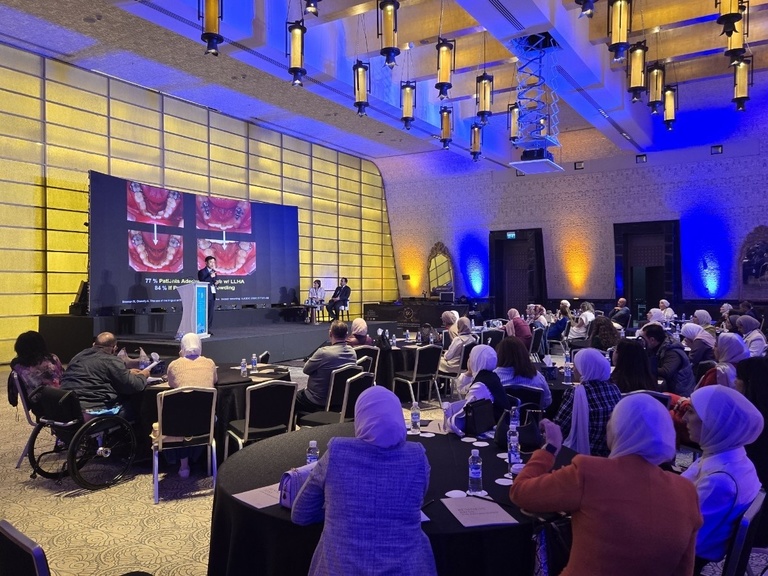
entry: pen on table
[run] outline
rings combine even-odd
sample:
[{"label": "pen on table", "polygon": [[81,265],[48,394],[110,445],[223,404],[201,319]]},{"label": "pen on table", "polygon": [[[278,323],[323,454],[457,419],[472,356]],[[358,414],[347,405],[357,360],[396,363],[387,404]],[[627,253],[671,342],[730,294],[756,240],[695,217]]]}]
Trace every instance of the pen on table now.
[{"label": "pen on table", "polygon": [[435,502],[435,499],[432,499],[427,502],[423,504],[421,508],[422,510],[431,504]]}]

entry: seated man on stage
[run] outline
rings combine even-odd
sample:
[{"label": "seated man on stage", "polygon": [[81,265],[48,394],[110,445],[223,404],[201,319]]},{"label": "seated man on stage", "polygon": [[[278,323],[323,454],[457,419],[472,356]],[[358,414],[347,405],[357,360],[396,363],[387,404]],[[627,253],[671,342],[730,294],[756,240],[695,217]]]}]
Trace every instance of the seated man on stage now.
[{"label": "seated man on stage", "polygon": [[307,361],[302,371],[309,376],[306,388],[299,391],[296,396],[295,411],[297,415],[306,414],[325,410],[328,395],[331,381],[331,373],[346,364],[355,363],[357,358],[355,351],[346,341],[348,332],[347,324],[338,320],[334,320],[329,331],[330,345],[319,348],[314,353]]},{"label": "seated man on stage", "polygon": [[61,379],[61,389],[74,391],[83,411],[86,415],[118,414],[125,417],[133,416],[129,407],[124,405],[130,395],[143,391],[147,384],[146,380],[149,375],[149,369],[128,369],[123,361],[116,356],[117,344],[115,336],[107,331],[97,336],[93,345],[72,358]]},{"label": "seated man on stage", "polygon": [[339,306],[347,306],[351,294],[351,290],[347,285],[347,278],[342,277],[340,280],[340,284],[335,290],[332,297],[326,306],[331,322],[335,321],[338,317]]}]

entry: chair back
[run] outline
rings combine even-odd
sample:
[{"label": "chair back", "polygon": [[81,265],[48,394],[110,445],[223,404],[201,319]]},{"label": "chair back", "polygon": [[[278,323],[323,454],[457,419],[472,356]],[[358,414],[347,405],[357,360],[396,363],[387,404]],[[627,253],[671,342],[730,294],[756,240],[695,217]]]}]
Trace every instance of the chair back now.
[{"label": "chair back", "polygon": [[157,442],[159,450],[163,450],[164,437],[183,437],[184,441],[172,440],[166,440],[166,444],[172,444],[177,448],[179,444],[188,445],[201,445],[213,443],[217,390],[212,388],[183,387],[162,392],[157,395],[157,408],[159,433]]},{"label": "chair back", "polygon": [[0,576],[50,576],[47,560],[44,551],[41,546],[23,534],[5,520],[0,520]]},{"label": "chair back", "polygon": [[497,329],[492,329],[486,331],[482,333],[482,338],[484,341],[484,343],[490,346],[495,349],[502,340],[503,340],[505,333],[503,330]]},{"label": "chair back", "polygon": [[543,338],[544,330],[542,327],[538,326],[532,330],[532,334],[531,345],[529,350],[529,354],[538,354],[541,344]]},{"label": "chair back", "polygon": [[258,364],[259,363],[268,364],[270,359],[270,353],[269,351],[265,351],[259,355],[257,359]]},{"label": "chair back", "polygon": [[355,364],[361,367],[364,372],[370,372],[372,365],[372,357],[363,356],[358,358]]},{"label": "chair back", "polygon": [[346,383],[340,422],[354,419],[354,411],[357,400],[362,393],[367,389],[375,385],[373,373],[367,372],[363,372],[348,379]]},{"label": "chair back", "polygon": [[358,360],[363,357],[368,357],[372,359],[371,367],[364,371],[372,372],[377,378],[378,374],[378,365],[380,350],[378,347],[370,345],[362,345],[364,346],[359,346],[354,349],[357,356]]},{"label": "chair back", "polygon": [[477,344],[477,342],[472,342],[465,344],[462,350],[462,353],[459,373],[463,372],[467,370],[467,366],[469,357],[472,350]]},{"label": "chair back", "polygon": [[508,395],[517,398],[521,404],[532,404],[538,407],[541,405],[542,390],[541,389],[528,386],[513,386],[504,388]]},{"label": "chair back", "polygon": [[24,384],[22,379],[15,370],[11,370],[10,378],[13,380],[13,385],[17,391],[18,397],[27,420],[31,426],[35,426],[36,422],[31,418],[29,403],[27,395],[26,387]]},{"label": "chair back", "polygon": [[447,330],[443,330],[442,333],[442,350],[447,351],[453,338],[452,334]]},{"label": "chair back", "polygon": [[251,385],[246,388],[246,411],[245,418],[247,425],[245,431],[244,443],[248,441],[248,428],[267,429],[285,426],[285,433],[293,430],[294,405],[297,392],[297,383],[278,380],[273,380],[264,383]]},{"label": "chair back", "polygon": [[38,400],[39,410],[41,414],[40,421],[44,423],[56,426],[68,427],[83,422],[83,414],[78,400],[74,392],[47,386],[40,391]]},{"label": "chair back", "polygon": [[766,493],[762,488],[742,517],[734,535],[731,540],[722,572],[722,576],[742,576],[746,571],[754,540],[759,526]]},{"label": "chair back", "polygon": [[651,390],[638,390],[622,394],[622,397],[624,397],[636,394],[645,394],[649,395],[658,400],[663,404],[666,409],[669,409],[670,405],[671,397],[664,393]]},{"label": "chair back", "polygon": [[347,380],[363,371],[362,367],[353,363],[349,363],[335,370],[331,374],[331,378],[330,387],[326,404],[326,411],[341,412],[343,403]]},{"label": "chair back", "polygon": [[700,362],[696,367],[696,372],[694,376],[697,383],[710,369],[715,367],[717,363],[713,360],[705,360]]},{"label": "chair back", "polygon": [[430,375],[433,379],[437,376],[442,350],[441,346],[435,345],[428,345],[417,348],[414,366],[414,382],[421,376]]}]

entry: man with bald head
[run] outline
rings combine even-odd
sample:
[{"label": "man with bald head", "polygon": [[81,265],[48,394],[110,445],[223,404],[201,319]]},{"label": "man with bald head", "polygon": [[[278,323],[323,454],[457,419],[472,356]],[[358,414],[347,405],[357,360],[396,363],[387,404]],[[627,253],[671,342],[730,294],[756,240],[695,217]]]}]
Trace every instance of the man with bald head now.
[{"label": "man with bald head", "polygon": [[617,327],[626,329],[628,327],[631,316],[631,311],[627,306],[627,302],[625,298],[622,297],[618,299],[616,307],[609,313],[608,317]]},{"label": "man with bald head", "polygon": [[[97,336],[92,346],[77,354],[70,362],[61,379],[61,389],[74,391],[84,412],[97,415],[105,411],[124,414],[124,405],[130,395],[143,391],[147,384],[146,380],[150,370],[128,369],[122,360],[117,357],[117,342],[113,333],[103,332]],[[126,416],[131,416],[129,408]]]}]

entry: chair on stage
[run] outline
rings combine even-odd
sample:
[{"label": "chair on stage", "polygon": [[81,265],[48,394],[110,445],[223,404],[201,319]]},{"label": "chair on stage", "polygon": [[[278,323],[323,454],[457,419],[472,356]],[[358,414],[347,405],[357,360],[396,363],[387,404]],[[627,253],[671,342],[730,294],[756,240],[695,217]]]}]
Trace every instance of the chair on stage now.
[{"label": "chair on stage", "polygon": [[338,308],[338,316],[340,320],[348,322],[350,321],[350,317],[349,312],[350,308],[350,304],[349,300],[343,302]]},{"label": "chair on stage", "polygon": [[322,426],[337,423],[350,422],[354,421],[354,410],[356,402],[360,395],[367,389],[375,385],[374,380],[374,375],[369,372],[363,372],[348,378],[344,383],[333,381],[329,397],[338,396],[338,391],[333,389],[338,386],[343,392],[341,405],[338,410],[329,410],[308,414],[300,419],[300,426]]},{"label": "chair on stage", "polygon": [[[419,347],[416,351],[416,356],[413,370],[400,371],[396,372],[392,386],[393,393],[398,382],[405,382],[408,386],[412,402],[416,402],[420,394],[420,386],[421,382],[427,382],[431,385],[434,385],[438,397],[438,401],[441,405],[442,403],[437,383],[437,378],[442,348],[437,345],[428,345]],[[417,386],[416,394],[414,395],[413,385]]]},{"label": "chair on stage", "polygon": [[240,450],[249,443],[280,434],[293,431],[294,405],[297,392],[297,383],[278,380],[273,380],[264,383],[251,385],[246,388],[245,418],[228,422],[224,456],[225,460],[229,454],[229,440],[231,436],[237,443]]},{"label": "chair on stage", "polygon": [[375,380],[378,384],[378,366],[380,353],[380,349],[376,346],[368,345],[362,345],[354,348],[356,354],[359,361],[362,357],[367,357],[371,358],[371,366],[366,371],[373,372]]},{"label": "chair on stage", "polygon": [[153,459],[154,504],[159,503],[159,468],[158,455],[160,451],[203,446],[208,446],[208,475],[212,474],[215,486],[217,472],[216,445],[214,431],[217,390],[213,388],[184,387],[160,392],[157,396],[158,429],[152,443]]},{"label": "chair on stage", "polygon": [[33,433],[37,424],[36,419],[33,419],[30,409],[27,394],[26,388],[22,380],[14,370],[11,370],[10,378],[14,382],[7,384],[15,386],[22,409],[28,423],[33,429],[29,437],[17,462],[16,469],[20,468],[21,463],[27,455],[33,438]]}]

